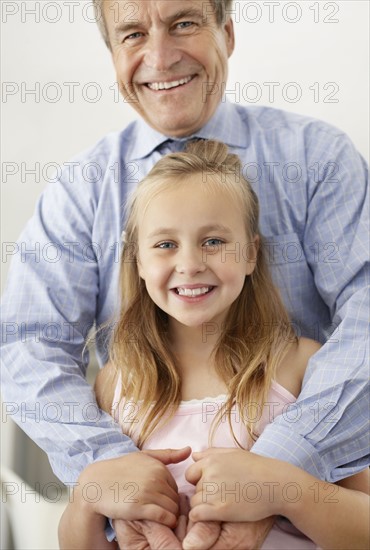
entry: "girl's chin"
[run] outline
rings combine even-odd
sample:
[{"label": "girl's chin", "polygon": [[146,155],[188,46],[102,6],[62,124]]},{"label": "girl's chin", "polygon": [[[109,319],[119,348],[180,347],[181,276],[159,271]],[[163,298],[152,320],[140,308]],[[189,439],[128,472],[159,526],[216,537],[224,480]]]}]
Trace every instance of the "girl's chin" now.
[{"label": "girl's chin", "polygon": [[[177,328],[182,327],[185,329],[193,329],[194,331],[198,330],[209,335],[213,335],[219,332],[219,329],[222,329],[223,325],[224,319],[211,319],[207,318],[197,319],[172,318],[173,323]],[[170,319],[170,326],[172,324]]]}]

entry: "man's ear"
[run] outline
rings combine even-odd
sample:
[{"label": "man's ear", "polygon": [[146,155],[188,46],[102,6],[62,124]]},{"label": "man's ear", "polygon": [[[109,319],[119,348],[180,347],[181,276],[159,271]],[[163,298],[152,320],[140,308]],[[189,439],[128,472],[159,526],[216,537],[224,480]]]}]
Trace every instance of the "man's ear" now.
[{"label": "man's ear", "polygon": [[247,243],[247,247],[246,268],[246,275],[251,275],[255,269],[257,260],[258,252],[260,244],[260,239],[259,235],[255,235],[251,241]]},{"label": "man's ear", "polygon": [[231,17],[229,17],[224,25],[224,29],[225,33],[226,41],[228,56],[230,57],[234,50],[235,44],[235,39],[234,26],[233,21]]}]

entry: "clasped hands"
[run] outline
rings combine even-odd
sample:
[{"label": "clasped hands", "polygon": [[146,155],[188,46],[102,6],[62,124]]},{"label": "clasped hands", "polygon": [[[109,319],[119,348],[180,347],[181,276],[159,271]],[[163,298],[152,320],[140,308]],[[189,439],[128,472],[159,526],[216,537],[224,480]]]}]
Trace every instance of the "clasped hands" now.
[{"label": "clasped hands", "polygon": [[[208,491],[205,499],[202,487],[208,482],[208,487],[219,486],[221,480],[225,487],[235,485],[236,476],[241,475],[244,467],[245,452],[234,449],[210,449],[204,452],[192,454],[195,462],[186,472],[187,480],[195,485],[196,492],[189,503],[183,495],[178,495],[176,483],[164,465],[184,461],[191,452],[190,448],[176,450],[144,451],[106,462],[121,462],[125,464],[124,480],[129,476],[136,481],[135,485],[140,489],[140,499],[129,498],[124,502],[115,502],[109,511],[105,505],[105,514],[112,518],[118,543],[122,550],[222,550],[235,549],[244,550],[260,548],[274,522],[274,516],[266,517],[266,508],[262,505],[249,512],[248,521],[245,521],[245,510],[236,503],[236,498],[230,500],[221,497],[220,491]],[[115,479],[123,479],[116,474]],[[112,469],[109,476],[112,481]],[[129,459],[131,464],[127,471]]]}]

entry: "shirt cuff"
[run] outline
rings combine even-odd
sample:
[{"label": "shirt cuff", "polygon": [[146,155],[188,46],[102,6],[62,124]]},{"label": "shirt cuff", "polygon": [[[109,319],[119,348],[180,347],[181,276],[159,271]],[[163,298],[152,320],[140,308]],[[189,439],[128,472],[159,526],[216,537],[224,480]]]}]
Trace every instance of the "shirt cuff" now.
[{"label": "shirt cuff", "polygon": [[302,436],[283,426],[274,423],[267,426],[250,451],[266,457],[279,459],[290,463],[301,468],[312,475],[323,480],[329,480],[330,474],[318,452],[309,441]]},{"label": "shirt cuff", "polygon": [[105,530],[105,534],[108,541],[111,542],[116,538],[115,532],[113,526],[112,519],[108,518],[107,519]]}]

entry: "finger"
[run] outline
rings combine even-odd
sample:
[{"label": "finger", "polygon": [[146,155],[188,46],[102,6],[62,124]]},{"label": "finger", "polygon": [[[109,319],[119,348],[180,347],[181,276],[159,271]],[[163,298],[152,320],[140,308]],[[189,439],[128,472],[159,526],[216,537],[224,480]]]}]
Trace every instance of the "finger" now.
[{"label": "finger", "polygon": [[275,522],[275,516],[270,516],[272,517],[265,518],[262,520],[260,520],[262,528],[259,530],[259,534],[257,538],[256,545],[256,550],[260,549],[262,546],[269,533],[273,526]]},{"label": "finger", "polygon": [[142,522],[136,521],[115,520],[113,523],[115,530],[117,540],[118,544],[121,549],[130,550],[151,550],[148,542],[142,531]]},{"label": "finger", "polygon": [[209,504],[201,503],[192,508],[189,514],[189,519],[195,523],[199,522],[218,521],[222,521],[222,516],[221,518],[222,513],[218,508]]},{"label": "finger", "polygon": [[179,496],[179,512],[181,515],[188,516],[190,509],[190,504],[187,495],[180,493]]},{"label": "finger", "polygon": [[212,550],[247,550],[252,548],[256,550],[258,548],[252,540],[253,538],[252,534],[248,530],[248,524],[230,523],[223,523],[221,530],[220,535],[214,546],[213,545]]},{"label": "finger", "polygon": [[203,470],[203,463],[201,462],[195,462],[188,467],[185,472],[185,477],[187,481],[194,485],[198,483],[202,476]]},{"label": "finger", "polygon": [[182,542],[185,537],[187,532],[188,522],[188,516],[190,509],[189,501],[186,495],[181,493],[179,496],[179,513],[178,522],[175,530],[175,534],[180,541]]},{"label": "finger", "polygon": [[189,517],[188,515],[188,517],[187,532],[188,534],[194,525],[194,523]]},{"label": "finger", "polygon": [[187,531],[187,525],[188,521],[187,516],[183,515],[179,515],[177,525],[174,531],[175,534],[179,541],[182,542],[186,535]]},{"label": "finger", "polygon": [[168,472],[168,477],[166,473],[165,479],[157,480],[156,486],[148,487],[140,496],[140,491],[138,494],[142,503],[146,503],[153,502],[159,503],[158,499],[165,497],[171,500],[171,502],[175,504],[178,510],[179,500],[179,495],[177,485],[170,472]]},{"label": "finger", "polygon": [[[198,506],[203,504],[212,505],[212,493],[215,494],[215,493],[209,491],[205,492],[199,489],[200,485],[199,483],[197,486],[198,487],[198,491],[191,497],[190,502],[190,509],[193,509]],[[189,513],[190,515],[190,510]]]},{"label": "finger", "polygon": [[207,449],[203,451],[195,452],[192,453],[192,457],[194,461],[197,461],[203,459],[201,458],[206,458],[211,455],[220,454],[230,453],[234,450],[230,448],[221,448],[213,447]]},{"label": "finger", "polygon": [[228,522],[223,523],[219,539],[212,548],[212,550],[248,550],[251,548],[258,550],[262,545],[270,529],[274,522],[274,518],[268,518],[268,521],[264,520],[256,522],[242,522],[238,523]]},{"label": "finger", "polygon": [[[155,469],[149,484],[148,483],[148,479],[144,477],[143,489],[139,491],[139,495],[141,494],[143,499],[146,495],[150,494],[151,496],[156,493],[159,494],[166,495],[170,498],[175,502],[178,503],[178,487],[176,482],[173,476],[167,467],[161,464],[159,471]],[[154,487],[152,481],[154,478],[156,481]]]},{"label": "finger", "polygon": [[139,512],[137,510],[133,512],[133,517],[129,517],[127,514],[127,519],[132,519],[130,520],[139,519],[146,520],[156,522],[163,525],[171,528],[175,528],[177,521],[177,513],[173,513],[155,504],[147,504],[141,508]]},{"label": "finger", "polygon": [[191,452],[191,447],[185,447],[181,449],[171,449],[149,450],[143,450],[142,452],[160,461],[165,465],[176,463],[178,463],[184,460],[190,456]]},{"label": "finger", "polygon": [[142,524],[143,533],[148,541],[149,545],[152,550],[158,550],[159,548],[162,550],[182,550],[182,546],[180,541],[177,538],[173,531],[167,527],[151,521],[143,521]]},{"label": "finger", "polygon": [[[136,506],[137,510],[139,505],[143,509],[151,505],[155,505],[162,509],[167,511],[176,516],[179,514],[179,496],[180,495],[176,494],[176,499],[171,498],[165,494],[157,493],[148,494],[144,501],[143,501]],[[150,519],[154,521],[159,521],[155,518],[150,518],[146,517],[145,519]]]},{"label": "finger", "polygon": [[221,530],[221,524],[218,522],[196,522],[191,528],[183,541],[183,550],[207,550],[212,547],[219,537]]},{"label": "finger", "polygon": [[[176,482],[173,476],[170,471],[166,468],[165,478],[167,482],[168,487],[172,490],[171,491],[175,492],[175,496],[177,502],[178,500],[178,487]],[[173,498],[173,493],[172,496]]]}]

